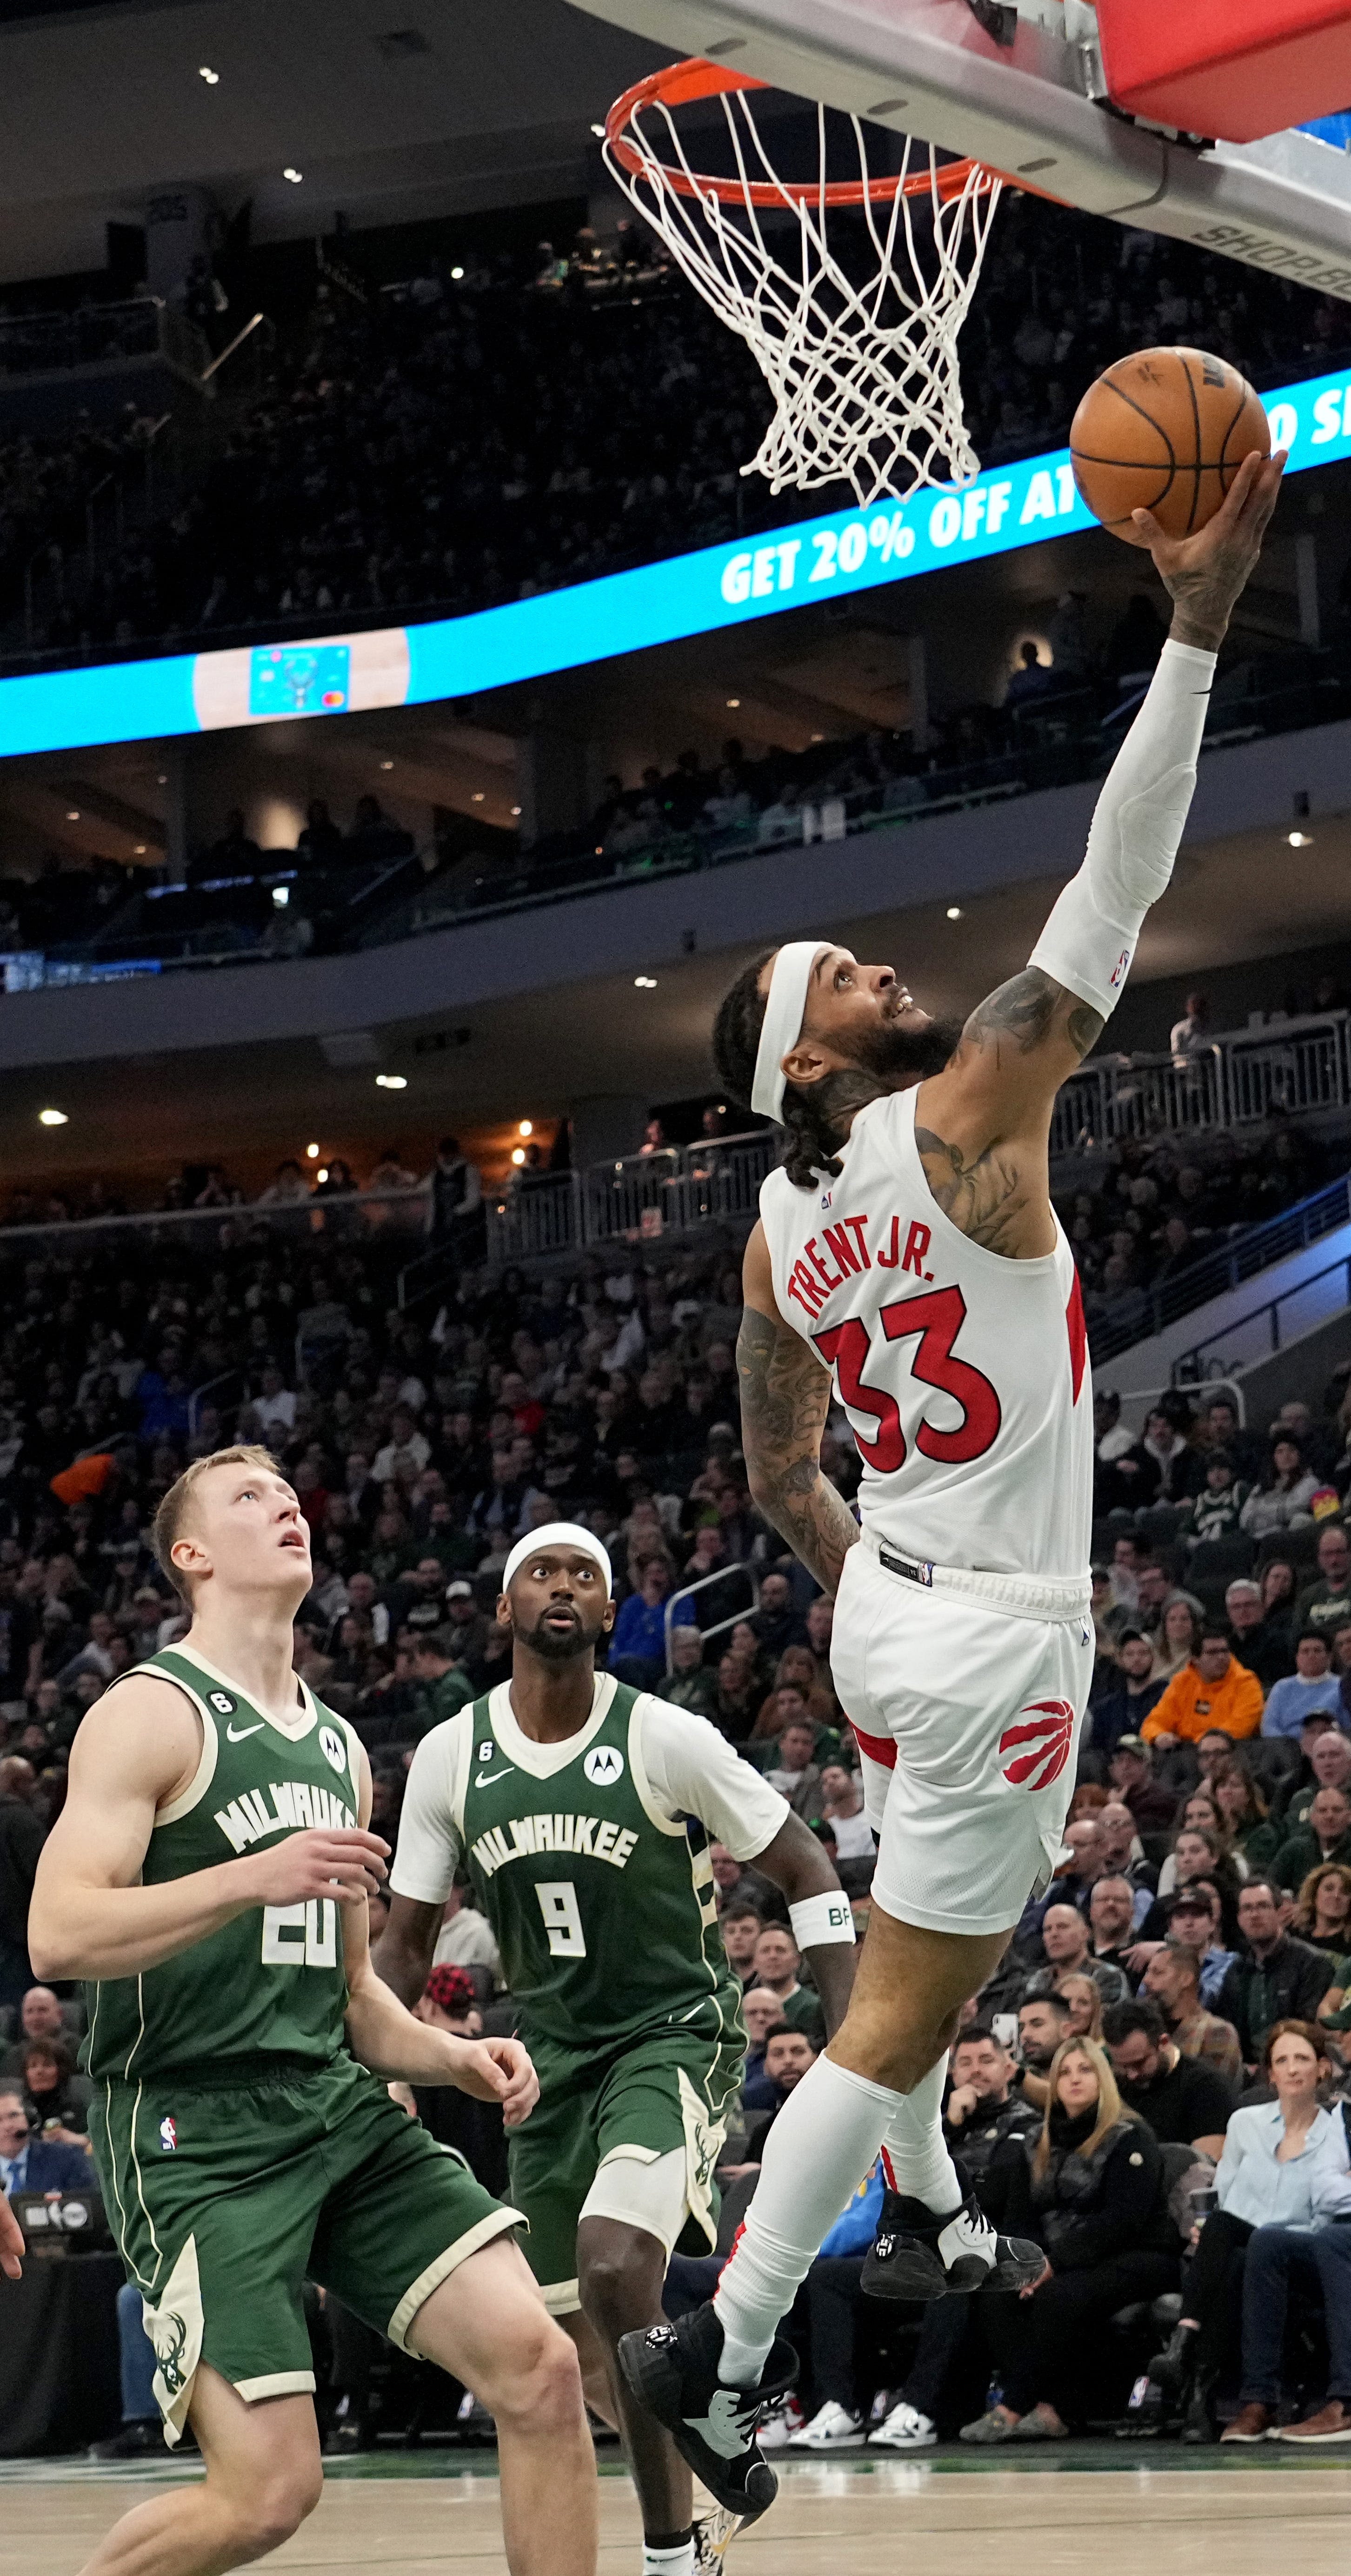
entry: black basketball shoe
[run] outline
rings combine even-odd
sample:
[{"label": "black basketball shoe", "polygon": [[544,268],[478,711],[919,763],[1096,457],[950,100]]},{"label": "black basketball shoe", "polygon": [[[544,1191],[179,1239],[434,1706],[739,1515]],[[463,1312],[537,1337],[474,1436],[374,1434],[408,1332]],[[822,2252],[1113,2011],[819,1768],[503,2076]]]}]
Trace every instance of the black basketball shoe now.
[{"label": "black basketball shoe", "polygon": [[777,2337],[757,2385],[748,2389],[724,2386],[717,2377],[724,2333],[710,2301],[677,2322],[626,2334],[619,2340],[619,2358],[629,2389],[670,2433],[679,2452],[725,2511],[750,2524],[766,2511],[777,2493],[777,2478],[758,2447],[756,2433],[764,2408],[790,2391],[798,2375],[798,2358],[789,2343]]},{"label": "black basketball shoe", "polygon": [[974,2197],[968,2177],[959,2164],[957,2171],[966,2194],[956,2211],[937,2217],[924,2202],[890,2189],[886,2190],[877,2234],[864,2262],[860,2283],[864,2292],[883,2299],[925,2301],[948,2293],[1021,2289],[1039,2278],[1046,2265],[1043,2250],[1030,2241],[1004,2237],[995,2231]]}]

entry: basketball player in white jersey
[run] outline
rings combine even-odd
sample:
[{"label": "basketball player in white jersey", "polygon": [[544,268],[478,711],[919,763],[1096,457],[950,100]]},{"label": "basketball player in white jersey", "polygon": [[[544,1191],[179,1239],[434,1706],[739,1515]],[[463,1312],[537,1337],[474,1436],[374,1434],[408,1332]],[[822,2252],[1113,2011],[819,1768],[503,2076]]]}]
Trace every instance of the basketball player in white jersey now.
[{"label": "basketball player in white jersey", "polygon": [[[960,2005],[995,1969],[1032,1887],[1047,1882],[1062,1835],[1095,1653],[1089,1603],[1093,1401],[1075,1263],[1049,1198],[1049,1126],[1056,1091],[1096,1040],[1120,993],[1148,907],[1165,892],[1190,803],[1216,654],[1274,508],[1284,459],[1247,458],[1208,527],[1180,542],[1134,514],[1175,605],[1171,631],[1150,689],[1099,797],[1083,866],[1061,893],[1026,969],[989,996],[961,1029],[942,1029],[917,1008],[895,974],[823,941],[793,942],[746,970],[720,1009],[713,1048],[727,1090],[786,1128],[785,1164],[766,1181],[746,1257],[738,1355],[746,1458],[756,1502],[837,1603],[831,1664],[857,1735],[879,1851],[869,1928],[846,2021],[773,2124],[758,2192],[711,2304],[621,2344],[625,2373],[723,2504],[750,2519],[772,2500],[776,2482],[754,2439],[761,2408],[793,2381],[793,2355],[775,2334],[827,2230],[881,2150],[891,2184],[864,2287],[899,2299],[1030,2284],[1044,2268],[1040,2250],[996,2237],[947,2152],[939,2122],[945,2067]],[[846,1409],[863,1463],[861,1529],[819,1468],[820,1439],[832,1398]]]}]

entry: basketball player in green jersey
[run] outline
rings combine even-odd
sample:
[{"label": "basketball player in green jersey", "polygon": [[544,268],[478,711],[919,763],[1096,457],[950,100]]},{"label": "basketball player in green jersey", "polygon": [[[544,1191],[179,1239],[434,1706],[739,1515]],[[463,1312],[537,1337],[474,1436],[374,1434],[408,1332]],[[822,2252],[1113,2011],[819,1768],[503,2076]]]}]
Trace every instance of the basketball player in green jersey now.
[{"label": "basketball player in green jersey", "polygon": [[29,1922],[36,1973],[89,1979],[90,2134],[106,2204],[158,2358],[155,2387],[171,2444],[190,2421],[207,2465],[205,2481],[170,2489],[122,2519],[93,2555],[96,2576],[214,2576],[271,2551],[312,2511],[323,2486],[301,2286],[310,2276],[404,2349],[441,2364],[488,2406],[497,2420],[507,2563],[514,2576],[594,2576],[597,2543],[594,2469],[575,2350],[547,2312],[511,2232],[520,2222],[390,2099],[385,2078],[451,2084],[501,2103],[508,2128],[528,2115],[538,2087],[518,2042],[463,2040],[417,2022],[373,1972],[367,1948],[368,1894],[383,1882],[388,1845],[369,1831],[370,1768],[351,1728],[317,1704],[292,1669],[293,1617],[311,1582],[309,1538],[295,1496],[264,1449],[229,1448],[193,1464],[156,1514],[156,1553],[193,1610],[188,1636],[112,1686],[86,1717],[72,1749],[68,1803],[42,1854]]},{"label": "basketball player in green jersey", "polygon": [[422,1993],[446,1899],[462,1859],[497,1942],[541,2084],[540,2105],[511,2141],[511,2196],[531,2221],[527,2251],[548,2303],[578,2343],[589,2402],[624,2433],[644,2521],[644,2576],[688,2576],[713,2563],[727,2534],[692,2525],[692,2479],[669,2437],[629,2396],[614,2359],[620,2335],[660,2320],[662,2283],[672,2250],[709,2251],[717,2228],[712,2177],[744,2059],[739,1993],[717,1930],[709,1835],[775,1882],[789,1900],[796,1937],[811,1961],[829,2029],[842,2017],[852,1979],[854,1926],[833,1867],[809,1830],[706,1720],[595,1672],[596,1648],[615,1620],[607,1551],[584,1527],[560,1522],[533,1533],[508,1555],[497,1618],[513,1635],[512,1678],[429,1733],[414,1754],[391,1879],[391,1917],[376,1951],[376,1969],[408,2003]]}]

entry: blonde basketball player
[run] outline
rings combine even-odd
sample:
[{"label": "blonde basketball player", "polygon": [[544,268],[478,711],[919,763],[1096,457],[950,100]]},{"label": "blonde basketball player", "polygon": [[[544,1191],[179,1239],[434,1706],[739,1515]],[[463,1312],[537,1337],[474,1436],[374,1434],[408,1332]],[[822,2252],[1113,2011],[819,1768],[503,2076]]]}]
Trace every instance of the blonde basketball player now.
[{"label": "blonde basketball player", "polygon": [[312,1581],[309,1536],[294,1492],[264,1449],[241,1445],[195,1461],[166,1493],[155,1519],[156,1554],[193,1611],[187,1637],[115,1683],[86,1718],[73,1744],[68,1801],[39,1861],[29,1941],[38,1973],[88,1980],[92,2144],[108,2211],[158,2359],[154,2385],[171,2446],[190,2422],[205,2461],[205,2479],[168,2487],[130,2512],[97,2545],[88,2576],[222,2576],[287,2540],[318,2502],[323,2482],[302,2284],[317,2280],[401,2348],[447,2368],[497,2419],[506,2561],[514,2576],[594,2576],[597,2543],[594,2469],[575,2349],[548,2314],[512,2235],[522,2222],[390,2099],[386,2077],[453,2086],[501,2104],[508,2129],[529,2115],[539,2089],[526,2051],[514,2040],[466,2041],[417,2021],[374,1974],[367,1949],[368,1895],[383,1883],[388,1846],[370,1830],[370,1764],[351,1726],[316,1702],[292,1669],[294,1616]]},{"label": "blonde basketball player", "polygon": [[[1210,524],[1181,542],[1134,514],[1174,603],[1173,625],[1153,682],[1098,800],[1083,866],[1061,893],[1027,967],[949,1031],[918,1010],[894,972],[820,940],[784,946],[744,973],[721,1007],[713,1046],[728,1091],[787,1129],[786,1161],[766,1182],[745,1263],[739,1362],[746,1458],[758,1504],[837,1602],[832,1671],[861,1746],[870,1818],[881,1838],[871,1918],[846,2021],[774,2123],[758,2191],[713,2302],[677,2324],[626,2337],[620,2354],[631,2383],[725,2506],[749,2517],[766,2509],[776,2484],[754,2438],[762,2405],[792,2381],[792,2353],[774,2338],[823,2236],[881,2149],[892,2181],[864,2284],[885,2297],[1026,2284],[1042,2269],[1040,2251],[996,2237],[947,2152],[939,2123],[944,2067],[960,2004],[996,1967],[1031,1887],[1046,1880],[1061,1838],[1094,1658],[1088,1582],[1092,1462],[1091,1388],[1075,1264],[1049,1200],[1049,1127],[1055,1092],[1099,1036],[1124,984],[1145,915],[1166,889],[1188,811],[1216,654],[1274,508],[1284,459],[1248,456]],[[861,1530],[819,1468],[820,1437],[833,1398],[848,1413],[862,1460]]]}]

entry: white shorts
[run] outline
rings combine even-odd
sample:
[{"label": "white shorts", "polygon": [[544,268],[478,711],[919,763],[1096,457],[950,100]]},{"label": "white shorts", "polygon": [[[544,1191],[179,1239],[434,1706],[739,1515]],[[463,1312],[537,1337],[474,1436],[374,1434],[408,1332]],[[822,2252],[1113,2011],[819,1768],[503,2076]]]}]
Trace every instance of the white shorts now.
[{"label": "white shorts", "polygon": [[[888,1915],[924,1928],[969,1935],[1006,1931],[1016,1924],[1030,1893],[1046,1885],[1060,1847],[1076,1771],[1075,1752],[1095,1662],[1092,1620],[1075,1609],[1044,1617],[1045,1589],[1010,1579],[967,1577],[972,1589],[1006,1596],[997,1604],[945,1588],[937,1568],[933,1588],[886,1571],[868,1534],[845,1558],[834,1620],[831,1667],[841,1705],[859,1740],[867,1817],[880,1838],[873,1894]],[[1073,1598],[1074,1586],[1049,1587]],[[1011,1607],[1022,1595],[1034,1608]]]}]

